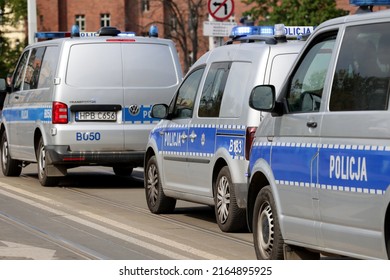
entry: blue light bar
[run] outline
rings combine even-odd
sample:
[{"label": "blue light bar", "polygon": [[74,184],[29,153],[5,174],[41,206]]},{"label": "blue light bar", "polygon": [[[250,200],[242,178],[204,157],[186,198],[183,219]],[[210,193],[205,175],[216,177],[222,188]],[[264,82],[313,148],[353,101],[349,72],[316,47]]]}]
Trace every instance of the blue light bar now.
[{"label": "blue light bar", "polygon": [[250,35],[277,35],[294,36],[298,37],[303,35],[312,33],[315,27],[311,26],[284,26],[284,34],[280,34],[280,27],[284,25],[277,25],[273,26],[234,26],[231,32],[231,37]]},{"label": "blue light bar", "polygon": [[136,33],[134,32],[122,32],[120,33],[116,36],[125,37],[132,37],[136,36]]},{"label": "blue light bar", "polygon": [[78,25],[73,25],[71,29],[71,36],[74,37],[80,37],[80,30]]},{"label": "blue light bar", "polygon": [[36,32],[35,34],[35,38],[40,39],[55,39],[69,37],[71,36],[71,33],[69,32]]},{"label": "blue light bar", "polygon": [[158,37],[158,27],[155,25],[151,25],[149,31],[149,37]]},{"label": "blue light bar", "polygon": [[350,4],[358,6],[381,6],[390,5],[390,0],[349,0]]},{"label": "blue light bar", "polygon": [[231,33],[231,37],[241,36],[248,35],[274,35],[274,26],[235,26],[234,28],[233,26]]}]

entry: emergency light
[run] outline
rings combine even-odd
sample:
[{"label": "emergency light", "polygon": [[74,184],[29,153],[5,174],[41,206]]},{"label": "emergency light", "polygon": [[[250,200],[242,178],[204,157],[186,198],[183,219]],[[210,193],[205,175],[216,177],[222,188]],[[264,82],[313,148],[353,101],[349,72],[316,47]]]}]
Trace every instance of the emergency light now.
[{"label": "emergency light", "polygon": [[285,26],[282,24],[277,24],[274,26],[237,26],[232,29],[230,37],[232,38],[240,36],[256,35],[260,35],[265,36],[263,35],[274,36],[281,36],[294,37],[299,38],[300,36],[307,35],[313,32],[315,26]]},{"label": "emergency light", "polygon": [[[79,25],[73,25],[70,32],[35,32],[35,38],[43,40],[54,39],[69,37],[84,37],[107,36],[131,37],[137,36],[135,32],[122,32],[114,27],[104,27],[100,28],[97,32],[80,32]],[[158,27],[155,25],[151,25],[149,31],[149,37],[158,37]]]},{"label": "emergency light", "polygon": [[362,6],[381,6],[390,5],[390,0],[351,0],[349,1],[351,5]]},{"label": "emergency light", "polygon": [[56,39],[60,38],[71,37],[71,32],[36,32],[35,34],[35,38],[40,39]]},{"label": "emergency light", "polygon": [[158,27],[155,25],[151,25],[149,31],[149,37],[158,37]]}]

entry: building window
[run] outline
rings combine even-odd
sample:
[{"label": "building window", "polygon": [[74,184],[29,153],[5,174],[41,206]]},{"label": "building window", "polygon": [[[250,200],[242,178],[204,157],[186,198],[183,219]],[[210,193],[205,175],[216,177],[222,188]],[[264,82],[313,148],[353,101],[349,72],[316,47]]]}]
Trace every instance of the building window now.
[{"label": "building window", "polygon": [[101,27],[110,26],[110,14],[101,14],[100,21],[100,23]]},{"label": "building window", "polygon": [[82,32],[85,32],[86,30],[85,26],[86,24],[85,15],[76,15],[75,18],[75,24],[79,26],[79,30]]},{"label": "building window", "polygon": [[171,32],[173,31],[177,31],[177,20],[176,16],[172,16],[170,19],[170,26]]},{"label": "building window", "polygon": [[142,0],[142,12],[148,12],[150,9],[150,5],[149,0]]}]

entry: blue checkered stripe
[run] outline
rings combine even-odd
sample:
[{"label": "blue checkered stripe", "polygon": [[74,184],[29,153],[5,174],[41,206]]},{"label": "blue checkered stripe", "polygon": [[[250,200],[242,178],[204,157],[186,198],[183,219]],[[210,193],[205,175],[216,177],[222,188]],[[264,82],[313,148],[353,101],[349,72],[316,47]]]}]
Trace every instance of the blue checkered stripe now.
[{"label": "blue checkered stripe", "polygon": [[[390,146],[360,145],[326,144],[305,143],[267,142],[255,142],[253,146],[250,161],[250,169],[252,170],[257,159],[261,158],[267,161],[271,165],[274,175],[276,184],[295,187],[315,188],[325,190],[338,191],[363,194],[384,195],[389,186],[390,172]],[[318,175],[309,173],[311,169],[315,170],[318,165]],[[311,182],[311,176],[313,176],[314,183]]]},{"label": "blue checkered stripe", "polygon": [[27,107],[23,107],[5,108],[3,110],[3,118],[8,122],[21,123],[36,122],[38,119],[42,123],[51,123],[52,119],[52,104],[45,105],[39,104],[39,105]]},{"label": "blue checkered stripe", "polygon": [[155,118],[150,117],[151,105],[133,105],[135,106],[127,107],[123,108],[122,111],[123,120],[125,123],[138,124],[157,124],[160,120]]},{"label": "blue checkered stripe", "polygon": [[[216,150],[222,148],[227,150],[232,158],[236,160],[245,160],[245,147],[246,127],[239,125],[226,125],[204,124],[195,124],[189,125],[173,124],[161,126],[161,125],[156,126],[152,131],[151,136],[155,138],[160,154],[164,155],[185,156],[201,158],[210,158],[214,157]],[[185,140],[181,139],[181,135],[185,134],[187,138]],[[160,131],[164,131],[163,136],[160,135]]]}]

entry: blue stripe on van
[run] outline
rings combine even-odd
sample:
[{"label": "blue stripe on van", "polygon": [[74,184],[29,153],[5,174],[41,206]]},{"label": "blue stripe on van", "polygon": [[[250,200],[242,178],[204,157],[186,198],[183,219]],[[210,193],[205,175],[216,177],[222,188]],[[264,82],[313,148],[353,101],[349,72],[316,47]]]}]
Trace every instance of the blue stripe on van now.
[{"label": "blue stripe on van", "polygon": [[9,122],[30,122],[34,121],[39,120],[43,122],[51,122],[52,118],[52,110],[51,106],[47,107],[25,107],[15,108],[15,107],[11,109],[5,108],[3,110],[3,117]]},{"label": "blue stripe on van", "polygon": [[[250,160],[250,170],[252,170],[255,164],[258,159],[263,159],[271,166],[276,182],[279,184],[295,186],[309,186],[329,190],[334,190],[370,194],[384,194],[389,187],[390,161],[390,147],[383,146],[345,145],[324,145],[289,143],[262,143],[256,142],[252,148]],[[317,179],[317,163],[318,165],[318,182]],[[315,156],[318,151],[318,157]]]}]

